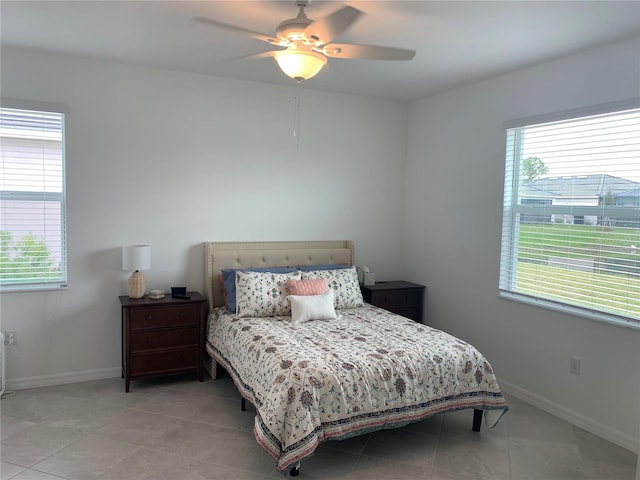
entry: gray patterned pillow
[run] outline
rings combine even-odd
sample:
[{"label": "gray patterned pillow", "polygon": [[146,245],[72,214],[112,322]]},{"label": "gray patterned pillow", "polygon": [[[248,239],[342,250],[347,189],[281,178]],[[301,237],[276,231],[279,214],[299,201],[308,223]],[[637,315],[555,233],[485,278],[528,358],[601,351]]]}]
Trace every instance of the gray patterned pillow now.
[{"label": "gray patterned pillow", "polygon": [[305,271],[301,272],[302,279],[310,279],[325,278],[329,288],[333,289],[334,293],[334,304],[335,308],[350,308],[362,306],[364,302],[357,276],[357,272],[355,267],[351,267],[344,269]]},{"label": "gray patterned pillow", "polygon": [[249,272],[237,271],[236,276],[236,313],[243,317],[267,317],[281,315],[291,315],[291,308],[287,298],[287,280],[293,279],[297,280],[301,278],[299,272],[287,273],[257,272]]}]

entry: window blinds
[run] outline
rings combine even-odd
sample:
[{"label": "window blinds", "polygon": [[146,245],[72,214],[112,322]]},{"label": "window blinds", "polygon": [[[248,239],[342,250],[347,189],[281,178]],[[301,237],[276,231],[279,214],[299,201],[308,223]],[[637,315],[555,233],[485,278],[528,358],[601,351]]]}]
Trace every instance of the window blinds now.
[{"label": "window blinds", "polygon": [[619,111],[507,128],[507,146],[500,277],[500,289],[502,294],[549,306],[640,327],[640,108],[628,108]]},{"label": "window blinds", "polygon": [[4,108],[0,110],[0,147],[1,153],[0,176],[0,287],[3,291],[21,289],[50,288],[66,286],[67,278],[66,255],[65,200],[64,117],[63,113]]}]

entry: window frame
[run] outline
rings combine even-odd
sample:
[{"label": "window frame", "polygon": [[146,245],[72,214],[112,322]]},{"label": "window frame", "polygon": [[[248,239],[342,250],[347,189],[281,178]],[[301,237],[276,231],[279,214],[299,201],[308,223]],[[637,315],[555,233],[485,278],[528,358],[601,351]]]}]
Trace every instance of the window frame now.
[{"label": "window frame", "polygon": [[573,304],[516,291],[517,273],[521,215],[534,215],[542,212],[546,215],[565,214],[569,207],[572,215],[593,215],[595,208],[599,215],[614,217],[628,215],[633,217],[638,215],[638,207],[610,206],[603,205],[595,206],[576,206],[523,204],[518,201],[521,167],[524,159],[522,138],[513,129],[592,116],[626,111],[640,108],[640,97],[622,101],[513,120],[504,123],[505,135],[505,167],[503,209],[503,217],[501,225],[501,245],[498,290],[499,297],[616,325],[640,330],[640,319]]},{"label": "window frame", "polygon": [[1,98],[1,109],[11,109],[35,112],[53,113],[61,115],[61,177],[61,188],[60,192],[46,191],[25,191],[11,190],[5,191],[0,189],[0,196],[3,201],[8,200],[22,202],[40,202],[47,203],[56,202],[59,208],[60,220],[60,271],[56,279],[48,281],[40,279],[24,282],[14,280],[6,283],[0,283],[0,293],[45,291],[66,289],[68,285],[68,231],[66,214],[67,210],[66,161],[66,128],[67,116],[66,109],[58,104],[38,102],[33,102]]}]

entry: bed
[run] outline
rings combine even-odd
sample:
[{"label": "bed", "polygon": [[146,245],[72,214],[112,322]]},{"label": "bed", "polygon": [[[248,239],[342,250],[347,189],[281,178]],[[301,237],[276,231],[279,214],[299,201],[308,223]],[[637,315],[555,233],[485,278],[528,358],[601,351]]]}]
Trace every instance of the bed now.
[{"label": "bed", "polygon": [[307,241],[299,242],[205,242],[205,281],[209,305],[206,348],[211,359],[210,372],[214,379],[220,366],[230,374],[242,397],[256,406],[254,434],[258,443],[274,458],[280,471],[291,468],[290,475],[298,475],[301,460],[311,455],[321,442],[344,439],[381,429],[398,427],[424,419],[434,414],[466,409],[473,411],[472,430],[479,431],[483,416],[487,426],[493,427],[508,409],[490,364],[473,346],[451,335],[362,302],[353,263],[354,255],[353,243],[349,241]]}]

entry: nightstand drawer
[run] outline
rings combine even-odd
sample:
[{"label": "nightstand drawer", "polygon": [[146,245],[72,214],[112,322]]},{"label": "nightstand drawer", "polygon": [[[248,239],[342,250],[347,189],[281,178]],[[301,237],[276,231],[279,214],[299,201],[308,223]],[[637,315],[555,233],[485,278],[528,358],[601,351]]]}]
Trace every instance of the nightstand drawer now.
[{"label": "nightstand drawer", "polygon": [[131,316],[131,330],[141,330],[162,327],[168,327],[176,325],[197,324],[199,320],[197,315],[199,306],[195,304],[185,304],[181,305],[173,305],[140,309],[132,309]]},{"label": "nightstand drawer", "polygon": [[384,308],[391,312],[413,320],[420,322],[420,317],[419,319],[416,307],[405,308],[399,307],[392,308]]},{"label": "nightstand drawer", "polygon": [[388,309],[404,307],[413,307],[417,305],[421,291],[415,290],[398,290],[396,291],[383,291],[374,293],[376,304],[382,308]]},{"label": "nightstand drawer", "polygon": [[131,376],[146,375],[152,375],[158,373],[167,373],[173,371],[178,371],[188,369],[194,369],[198,367],[199,357],[198,352],[198,348],[190,348],[152,353],[136,354],[132,355]]},{"label": "nightstand drawer", "polygon": [[131,334],[131,348],[134,352],[145,350],[195,345],[199,345],[199,330],[197,325],[161,330],[152,330],[138,331]]},{"label": "nightstand drawer", "polygon": [[425,286],[405,281],[388,281],[384,282],[377,282],[375,285],[361,286],[364,301],[373,305],[414,320],[418,322],[423,322],[423,305]]}]

